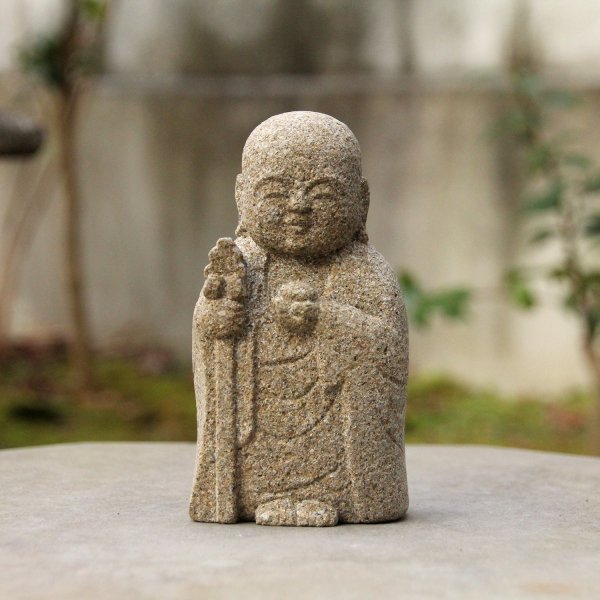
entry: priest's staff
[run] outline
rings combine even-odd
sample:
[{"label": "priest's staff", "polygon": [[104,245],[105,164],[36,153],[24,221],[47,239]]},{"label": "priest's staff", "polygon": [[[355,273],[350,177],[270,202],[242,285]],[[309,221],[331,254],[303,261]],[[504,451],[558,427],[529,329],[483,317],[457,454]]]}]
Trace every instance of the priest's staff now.
[{"label": "priest's staff", "polygon": [[[236,422],[237,411],[236,398],[236,339],[244,331],[235,327],[228,331],[223,331],[223,335],[214,340],[214,381],[216,413],[215,418],[215,511],[216,521],[223,523],[237,521],[236,447],[237,443]],[[222,299],[235,309],[244,310],[246,282],[246,272],[242,254],[231,238],[221,238],[209,254],[209,263],[205,269],[207,280],[203,289],[205,297],[212,300]]]}]

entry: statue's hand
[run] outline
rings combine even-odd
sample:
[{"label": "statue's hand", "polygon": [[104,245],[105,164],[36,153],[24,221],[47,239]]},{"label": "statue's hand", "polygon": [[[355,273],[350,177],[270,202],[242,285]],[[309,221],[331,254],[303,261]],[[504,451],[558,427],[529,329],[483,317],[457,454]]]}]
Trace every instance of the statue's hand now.
[{"label": "statue's hand", "polygon": [[312,286],[298,282],[291,282],[280,287],[272,303],[273,313],[278,324],[283,328],[293,333],[300,334],[306,334],[312,332],[317,323],[319,315],[319,305],[317,292]]},{"label": "statue's hand", "polygon": [[219,239],[216,246],[209,253],[209,263],[205,269],[206,279],[201,294],[205,299],[199,303],[196,324],[205,336],[218,338],[239,337],[244,334],[246,323],[245,297],[246,293],[246,275],[242,254],[233,241],[229,238]]},{"label": "statue's hand", "polygon": [[196,325],[204,336],[214,338],[223,338],[240,337],[244,334],[246,323],[246,311],[244,306],[241,302],[226,297],[212,300],[207,299],[200,305],[196,321]]}]

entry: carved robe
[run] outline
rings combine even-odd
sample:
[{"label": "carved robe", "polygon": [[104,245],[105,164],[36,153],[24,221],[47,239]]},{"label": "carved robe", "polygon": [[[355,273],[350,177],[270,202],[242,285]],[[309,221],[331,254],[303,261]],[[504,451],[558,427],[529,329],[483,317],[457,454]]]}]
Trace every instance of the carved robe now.
[{"label": "carved robe", "polygon": [[[235,478],[231,492],[235,497],[235,520],[253,520],[257,505],[282,497],[298,501],[313,499],[326,502],[338,510],[341,522],[371,522],[392,520],[405,514],[408,504],[403,438],[408,360],[406,316],[396,277],[380,254],[370,245],[354,241],[340,251],[320,260],[300,261],[265,252],[246,235],[235,239],[246,264],[248,327],[246,335],[233,342],[235,417]],[[214,340],[206,339],[195,326],[193,356],[198,415],[198,452],[190,512],[194,520],[215,521],[219,490],[215,484],[216,411],[215,399]],[[315,330],[307,334],[288,333],[273,316],[272,301],[280,286],[297,280],[319,290],[319,318]],[[205,299],[201,296],[195,314],[201,313]],[[380,481],[389,482],[384,489]]]}]

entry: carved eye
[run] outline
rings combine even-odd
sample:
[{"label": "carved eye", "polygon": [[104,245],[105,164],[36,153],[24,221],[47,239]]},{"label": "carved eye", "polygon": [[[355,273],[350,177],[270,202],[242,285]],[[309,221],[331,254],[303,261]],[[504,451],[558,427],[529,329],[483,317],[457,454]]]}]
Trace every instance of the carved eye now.
[{"label": "carved eye", "polygon": [[316,190],[311,193],[310,197],[314,200],[331,201],[335,200],[336,196],[334,192],[330,190]]},{"label": "carved eye", "polygon": [[311,199],[316,200],[330,201],[335,199],[337,195],[331,184],[322,183],[314,186],[310,191],[310,195]]},{"label": "carved eye", "polygon": [[286,198],[286,194],[282,191],[271,191],[262,195],[264,199],[273,200],[283,200]]},{"label": "carved eye", "polygon": [[266,180],[260,181],[255,188],[254,193],[257,200],[268,203],[282,203],[287,199],[288,193],[289,182],[269,177],[267,177]]}]

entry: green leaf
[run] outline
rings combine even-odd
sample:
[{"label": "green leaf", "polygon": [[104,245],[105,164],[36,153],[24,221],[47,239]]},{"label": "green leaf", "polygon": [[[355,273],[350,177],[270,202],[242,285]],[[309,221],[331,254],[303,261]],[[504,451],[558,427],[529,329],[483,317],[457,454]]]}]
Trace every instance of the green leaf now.
[{"label": "green leaf", "polygon": [[451,319],[463,319],[467,314],[472,294],[471,291],[465,288],[457,288],[438,293],[433,299],[434,304],[443,315]]},{"label": "green leaf", "polygon": [[571,109],[580,104],[580,98],[565,90],[550,90],[545,93],[543,99],[544,103],[552,107],[564,109]]},{"label": "green leaf", "polygon": [[596,336],[600,330],[600,303],[593,309],[587,310],[585,316],[586,322],[586,326],[592,338]]},{"label": "green leaf", "polygon": [[587,220],[585,224],[585,235],[591,237],[595,237],[600,236],[600,213],[597,213],[590,216]]},{"label": "green leaf", "polygon": [[593,338],[600,333],[600,271],[592,271],[584,275],[580,293],[585,299],[585,304],[586,308],[585,313],[586,327],[588,332]]},{"label": "green leaf", "polygon": [[549,146],[544,144],[540,144],[531,148],[531,149],[527,155],[528,166],[530,171],[535,173],[536,172],[544,169],[549,165],[553,158],[553,149]]},{"label": "green leaf", "polygon": [[577,306],[578,302],[577,301],[578,299],[576,294],[568,293],[565,298],[563,303],[564,307],[564,308],[570,311],[577,312]]},{"label": "green leaf", "polygon": [[593,193],[600,192],[600,173],[596,173],[588,178],[584,183],[583,191],[589,193]]},{"label": "green leaf", "polygon": [[547,276],[552,279],[554,279],[558,281],[562,281],[568,277],[568,271],[563,267],[558,267],[551,270],[547,273]]},{"label": "green leaf", "polygon": [[65,75],[62,70],[60,64],[60,41],[58,37],[40,37],[33,42],[30,46],[22,51],[20,56],[20,60],[23,70],[38,77],[51,87],[62,87],[65,83]]},{"label": "green leaf", "polygon": [[534,233],[530,239],[528,243],[535,244],[540,244],[547,241],[555,235],[554,231],[547,229],[541,229]]},{"label": "green leaf", "polygon": [[407,271],[402,271],[399,277],[399,281],[410,320],[418,327],[423,327],[429,324],[429,309],[425,300],[425,296],[422,291],[421,287],[414,276]]},{"label": "green leaf", "polygon": [[562,203],[564,188],[563,182],[556,182],[543,192],[533,196],[526,200],[521,210],[525,213],[534,213],[559,209]]},{"label": "green leaf", "polygon": [[420,291],[420,287],[417,282],[415,278],[412,274],[407,271],[402,271],[399,278],[400,285],[404,294],[409,295],[415,293],[416,291]]},{"label": "green leaf", "polygon": [[592,271],[585,273],[583,277],[586,285],[586,286],[590,288],[594,288],[594,289],[599,296],[600,301],[600,271]]},{"label": "green leaf", "polygon": [[423,302],[414,306],[413,310],[408,309],[409,316],[412,316],[412,321],[414,325],[418,328],[424,328],[429,326],[432,313],[432,307],[425,302]]},{"label": "green leaf", "polygon": [[80,9],[86,18],[92,21],[99,21],[104,17],[106,9],[106,2],[103,0],[80,0]]},{"label": "green leaf", "polygon": [[537,301],[532,291],[527,284],[525,277],[521,270],[516,268],[510,270],[505,274],[504,281],[509,296],[514,303],[520,308],[526,310],[530,310],[536,305]]},{"label": "green leaf", "polygon": [[573,311],[584,318],[587,330],[594,335],[598,332],[598,327],[600,323],[600,271],[594,271],[583,273],[564,269],[565,275],[575,278],[576,284],[575,289],[567,294],[564,301],[565,308]]},{"label": "green leaf", "polygon": [[533,99],[537,99],[542,92],[542,86],[541,79],[537,74],[523,71],[514,79],[514,88],[516,93],[527,96]]},{"label": "green leaf", "polygon": [[541,126],[541,115],[539,112],[530,110],[526,111],[519,108],[509,113],[503,123],[504,128],[516,136],[525,139],[532,135],[533,132]]},{"label": "green leaf", "polygon": [[576,153],[568,153],[563,156],[564,161],[567,165],[575,167],[584,170],[588,169],[591,165],[591,160],[584,155]]},{"label": "green leaf", "polygon": [[463,288],[454,288],[430,292],[425,290],[412,274],[405,271],[400,274],[399,279],[410,320],[416,326],[421,328],[429,326],[435,313],[452,320],[462,319],[466,316],[471,296],[470,290]]}]

